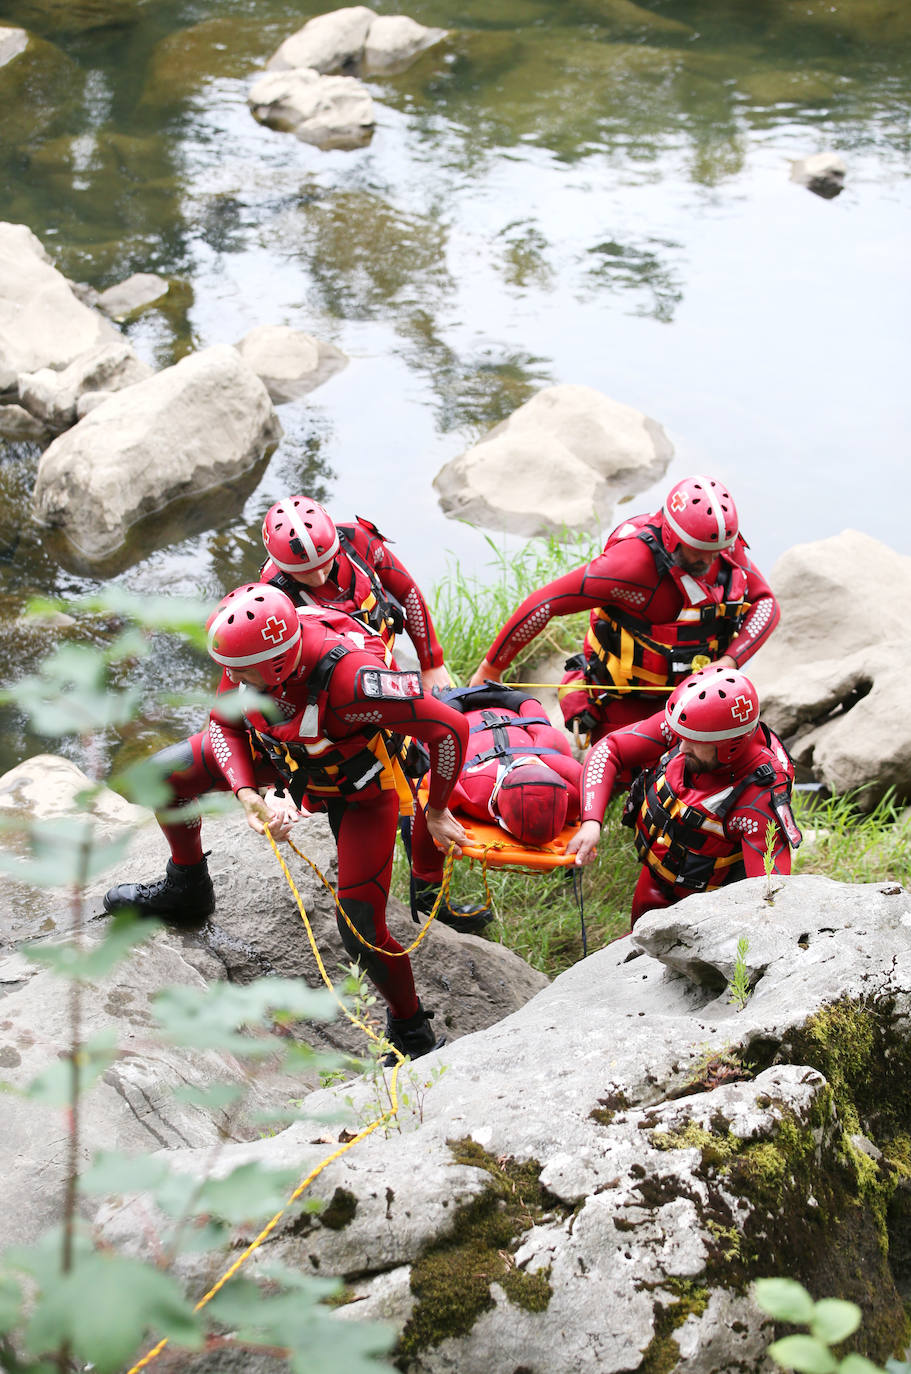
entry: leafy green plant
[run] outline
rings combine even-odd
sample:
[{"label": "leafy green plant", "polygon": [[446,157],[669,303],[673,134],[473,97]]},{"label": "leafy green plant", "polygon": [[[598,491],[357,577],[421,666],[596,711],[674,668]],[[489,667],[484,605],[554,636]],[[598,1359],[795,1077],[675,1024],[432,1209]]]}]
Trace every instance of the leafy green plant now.
[{"label": "leafy green plant", "polygon": [[[797,1371],[801,1374],[884,1374],[883,1369],[855,1351],[838,1358],[834,1350],[858,1330],[862,1317],[861,1309],[852,1302],[831,1298],[815,1301],[801,1284],[789,1278],[767,1278],[756,1281],[754,1293],[758,1306],[777,1321],[807,1328],[805,1333],[786,1336],[769,1345],[768,1354],[782,1369]],[[911,1365],[890,1359],[886,1366],[887,1374],[909,1374]]]},{"label": "leafy green plant", "polygon": [[729,1003],[736,1006],[740,1011],[744,1008],[752,992],[746,960],[749,949],[749,940],[745,937],[740,937],[737,944],[735,961],[733,973],[727,990]]},{"label": "leafy green plant", "polygon": [[[595,556],[601,550],[588,535],[566,533],[566,538],[553,535],[532,540],[509,552],[488,535],[484,536],[493,556],[484,575],[467,574],[457,560],[448,567],[445,577],[433,587],[430,599],[435,628],[446,653],[447,666],[457,680],[468,681],[500,629],[525,596]],[[544,659],[550,653],[571,654],[581,649],[587,625],[586,615],[576,615],[553,620],[539,637],[518,654],[505,677],[519,681],[521,666]]]},{"label": "leafy green plant", "polygon": [[[68,1374],[78,1362],[106,1374],[122,1369],[151,1333],[190,1351],[265,1347],[296,1371],[312,1370],[313,1349],[328,1350],[321,1368],[367,1374],[390,1345],[390,1333],[382,1326],[334,1321],[325,1301],[341,1285],[268,1265],[258,1266],[256,1279],[237,1278],[192,1302],[171,1270],[176,1257],[187,1250],[212,1252],[214,1269],[235,1225],[272,1216],[297,1198],[296,1175],[248,1163],[228,1171],[219,1161],[221,1145],[210,1150],[202,1176],[172,1170],[166,1158],[106,1152],[83,1167],[86,1091],[121,1054],[112,1031],[86,1036],[85,1003],[140,942],[155,936],[156,923],[118,915],[98,933],[87,931],[82,896],[84,885],[122,856],[131,837],[103,838],[92,814],[102,784],[98,776],[80,797],[81,813],[52,823],[4,817],[4,831],[14,839],[16,852],[0,851],[0,866],[26,883],[69,890],[72,929],[65,941],[28,945],[23,953],[62,982],[68,1011],[68,1045],[63,1055],[16,1092],[63,1113],[68,1156],[55,1225],[33,1245],[16,1245],[0,1257],[0,1366],[14,1374]],[[292,1019],[328,1019],[336,1013],[334,999],[295,980],[268,978],[248,985],[178,986],[162,989],[153,1001],[160,1026],[151,1041],[199,1051],[229,1052],[242,1069],[237,1082],[182,1089],[181,1097],[220,1116],[222,1145],[246,1118],[256,1131],[248,1100],[264,1064],[286,1073],[329,1066],[326,1057],[278,1032]],[[148,652],[150,632],[185,632],[198,638],[205,610],[194,603],[132,599],[117,589],[90,604],[143,618],[143,630],[128,629],[106,650],[71,644],[61,646],[30,676],[5,689],[0,696],[21,706],[41,734],[60,739],[77,732],[100,775],[103,740],[135,716],[140,696],[130,685],[111,688],[111,668]],[[80,1204],[94,1194],[144,1195],[156,1220],[154,1264],[118,1253],[80,1217]],[[113,781],[133,802],[155,807],[165,799],[155,768],[139,767]],[[278,1114],[284,1123],[301,1115],[292,1110]]]}]

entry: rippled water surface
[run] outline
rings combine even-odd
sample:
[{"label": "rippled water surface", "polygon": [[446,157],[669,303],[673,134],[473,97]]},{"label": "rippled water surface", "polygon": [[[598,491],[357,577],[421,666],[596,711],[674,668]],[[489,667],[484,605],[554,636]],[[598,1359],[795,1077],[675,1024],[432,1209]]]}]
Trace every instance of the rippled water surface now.
[{"label": "rippled water surface", "polygon": [[[448,27],[453,36],[400,77],[369,80],[379,120],[371,145],[354,152],[322,152],[257,124],[246,109],[246,87],[279,42],[325,5],[232,0],[5,0],[0,23],[25,25],[47,42],[40,69],[13,91],[1,83],[3,218],[29,224],[68,276],[102,289],[135,271],[157,271],[187,284],[168,313],[152,312],[127,329],[140,354],[161,367],[190,349],[236,340],[258,323],[289,323],[337,343],[352,359],[348,368],[305,400],[279,409],[286,436],[265,470],[212,502],[170,512],[159,529],[136,533],[130,566],[115,572],[133,588],[219,594],[255,570],[261,512],[292,487],[323,494],[337,514],[365,513],[396,538],[404,559],[425,584],[444,573],[447,549],[479,569],[488,555],[482,535],[442,518],[429,483],[439,467],[545,384],[587,383],[661,421],[677,447],[671,477],[706,469],[730,480],[759,563],[767,569],[786,547],[855,526],[910,554],[906,478],[911,10],[891,0],[631,3],[627,0],[479,0],[459,6],[420,0],[403,8],[420,22]],[[41,644],[11,625],[27,596],[94,585],[31,524],[28,501],[39,453],[26,446],[0,448],[0,638],[11,676],[35,660]],[[836,148],[849,166],[845,192],[829,202],[788,181],[788,159]],[[208,680],[206,665],[167,644],[144,671],[149,683]],[[0,767],[39,747],[10,719]]]}]

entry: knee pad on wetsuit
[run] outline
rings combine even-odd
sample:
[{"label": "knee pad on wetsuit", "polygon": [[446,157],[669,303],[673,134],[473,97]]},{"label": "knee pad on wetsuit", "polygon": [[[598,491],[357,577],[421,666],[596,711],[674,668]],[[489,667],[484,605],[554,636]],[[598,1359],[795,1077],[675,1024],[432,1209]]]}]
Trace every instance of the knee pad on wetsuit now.
[{"label": "knee pad on wetsuit", "polygon": [[[366,946],[378,944],[378,935],[374,910],[371,904],[365,901],[351,898],[340,899],[342,906],[355,930],[353,931],[341,913],[337,911],[337,925],[342,942],[350,958],[360,966],[371,980],[380,987],[388,980],[389,971],[381,956]],[[366,944],[357,938],[361,935]]]}]

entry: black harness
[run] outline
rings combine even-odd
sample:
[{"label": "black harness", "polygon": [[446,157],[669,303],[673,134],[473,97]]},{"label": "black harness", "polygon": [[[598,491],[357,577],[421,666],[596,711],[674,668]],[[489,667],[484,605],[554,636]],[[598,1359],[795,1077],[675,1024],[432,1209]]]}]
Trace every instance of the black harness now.
[{"label": "black harness", "polygon": [[474,687],[450,688],[440,693],[440,699],[462,714],[472,711],[481,711],[482,722],[470,727],[469,735],[491,732],[494,740],[491,747],[468,757],[462,768],[474,767],[493,760],[509,761],[513,756],[528,755],[531,748],[536,756],[559,754],[559,750],[534,746],[517,746],[509,743],[508,729],[522,729],[533,724],[551,725],[550,719],[545,716],[531,717],[517,715],[525,701],[536,700],[532,696],[508,685],[487,682]]}]

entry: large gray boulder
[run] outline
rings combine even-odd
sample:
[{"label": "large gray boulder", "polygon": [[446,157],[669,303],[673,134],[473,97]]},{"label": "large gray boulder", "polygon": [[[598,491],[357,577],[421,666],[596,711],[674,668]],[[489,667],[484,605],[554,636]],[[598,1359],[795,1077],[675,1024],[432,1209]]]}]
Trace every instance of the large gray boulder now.
[{"label": "large gray boulder", "polygon": [[293,132],[300,140],[322,148],[344,149],[360,147],[370,140],[376,122],[371,97],[366,87],[354,77],[322,75],[307,66],[288,70],[268,72],[257,80],[248,93],[248,103],[255,118],[269,127],[284,132]]},{"label": "large gray boulder", "polygon": [[527,536],[591,529],[593,524],[607,524],[616,502],[635,495],[664,475],[674,450],[662,427],[642,413],[587,386],[563,384],[539,392],[464,454],[446,464],[433,480],[444,513],[452,518]]},{"label": "large gray boulder", "polygon": [[911,798],[911,725],[906,708],[908,675],[911,671],[911,647],[896,610],[911,594],[911,559],[858,531],[846,530],[840,535],[789,549],[775,565],[769,579],[783,610],[779,628],[747,668],[759,690],[765,719],[786,739],[797,761],[811,769],[833,793],[860,789],[859,803],[871,807],[888,787],[895,787],[902,798]]},{"label": "large gray boulder", "polygon": [[111,341],[120,341],[121,335],[103,315],[80,301],[37,238],[25,225],[2,222],[0,226],[0,358],[17,373],[32,372],[42,368],[63,369],[88,350]]},{"label": "large gray boulder", "polygon": [[[629,936],[574,966],[510,1018],[421,1060],[412,1072],[426,1085],[435,1066],[447,1072],[420,1094],[420,1108],[401,1111],[402,1134],[373,1134],[327,1167],[312,1186],[314,1196],[346,1206],[333,1229],[310,1224],[293,1209],[283,1216],[256,1260],[280,1259],[305,1272],[343,1274],[351,1301],[339,1318],[384,1317],[400,1330],[397,1366],[411,1374],[527,1374],[678,1370],[693,1374],[772,1374],[766,1348],[776,1332],[751,1299],[752,1278],[788,1274],[822,1295],[855,1299],[865,1311],[862,1348],[879,1362],[898,1349],[906,1331],[901,1291],[909,1273],[905,1147],[911,1116],[906,1090],[911,1044],[911,896],[896,885],[847,886],[816,877],[778,878],[770,906],[764,880],[749,880],[644,917]],[[335,1135],[296,1124],[271,1139],[227,1147],[217,1172],[251,1159],[307,1171],[339,1147]],[[147,1252],[142,1202],[113,1197],[96,1217],[108,1241]],[[350,1098],[362,1122],[375,1107],[371,1084],[354,1082],[310,1095],[306,1110],[323,1114]],[[752,995],[741,1010],[725,991],[743,937]],[[181,1267],[192,1292],[202,1292],[224,1265],[188,1256]],[[172,1151],[176,1166],[197,1174],[208,1168],[202,1151]]]},{"label": "large gray boulder", "polygon": [[286,326],[263,325],[250,330],[236,346],[241,358],[263,381],[274,403],[279,404],[295,400],[315,389],[347,365],[348,357],[334,345],[305,332]]},{"label": "large gray boulder", "polygon": [[33,498],[33,512],[39,521],[61,529],[85,558],[99,561],[121,547],[130,525],[176,498],[199,493],[235,478],[261,459],[282,432],[266,388],[232,347],[216,346],[186,357],[175,365],[112,396],[50,445],[41,458]]},{"label": "large gray boulder", "polygon": [[115,392],[151,377],[155,370],[139,359],[131,345],[124,338],[117,341],[97,345],[83,353],[61,371],[45,368],[19,375],[19,394],[21,405],[54,433],[76,424],[80,399],[88,393],[100,391]]},{"label": "large gray boulder", "polygon": [[310,68],[321,73],[354,72],[358,74],[401,72],[422,52],[446,36],[446,30],[426,27],[403,15],[381,16],[367,6],[353,6],[338,9],[311,19],[297,32],[285,40],[266,65],[269,71],[283,71],[296,68]]}]

